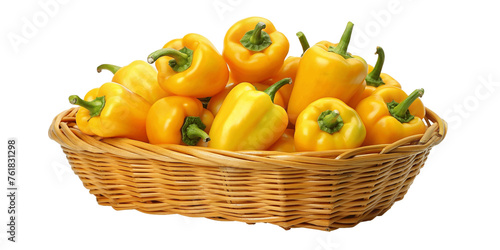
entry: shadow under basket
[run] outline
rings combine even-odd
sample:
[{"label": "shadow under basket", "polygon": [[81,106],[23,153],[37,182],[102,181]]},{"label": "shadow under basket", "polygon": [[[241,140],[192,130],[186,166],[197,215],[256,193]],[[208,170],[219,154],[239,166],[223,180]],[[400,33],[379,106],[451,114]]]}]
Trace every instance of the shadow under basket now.
[{"label": "shadow under basket", "polygon": [[429,127],[424,134],[408,137],[391,144],[367,146],[349,150],[339,150],[289,153],[269,151],[230,151],[179,145],[156,145],[123,138],[103,138],[84,134],[76,127],[75,116],[79,108],[72,108],[56,115],[49,130],[49,137],[60,144],[74,172],[81,180],[90,193],[96,196],[98,204],[112,207],[117,210],[135,209],[148,214],[178,214],[191,217],[203,217],[216,220],[245,222],[250,224],[262,222],[271,223],[286,229],[302,227],[328,231],[340,228],[352,227],[360,222],[370,220],[385,213],[397,201],[403,198],[424,164],[432,147],[440,143],[446,135],[447,123],[428,108],[424,120]]}]

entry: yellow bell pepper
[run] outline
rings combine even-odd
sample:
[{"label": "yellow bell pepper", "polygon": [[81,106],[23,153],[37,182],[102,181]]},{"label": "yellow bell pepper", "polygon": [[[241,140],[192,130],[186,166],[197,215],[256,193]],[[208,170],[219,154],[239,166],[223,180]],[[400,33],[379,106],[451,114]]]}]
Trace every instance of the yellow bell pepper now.
[{"label": "yellow bell pepper", "polygon": [[270,147],[266,150],[272,151],[287,152],[295,152],[294,135],[294,129],[286,129],[280,138]]},{"label": "yellow bell pepper", "polygon": [[400,88],[388,86],[388,87],[379,88],[372,93],[372,95],[364,99],[357,105],[356,109],[366,127],[367,134],[363,145],[386,144],[392,143],[405,137],[412,135],[425,133],[427,127],[422,120],[425,115],[425,108],[420,99],[424,92],[424,89],[418,89],[412,92],[409,96]]},{"label": "yellow bell pepper", "polygon": [[302,57],[297,73],[296,80],[290,98],[287,109],[290,121],[295,124],[295,121],[299,115],[308,105],[314,101],[324,97],[334,97],[346,102],[357,92],[364,87],[363,83],[367,73],[367,64],[361,57],[353,56],[347,53],[347,49],[352,31],[353,23],[349,22],[338,45],[323,41],[316,44],[307,50]]},{"label": "yellow bell pepper", "polygon": [[186,35],[181,39],[175,39],[167,43],[163,48],[152,53],[148,57],[148,62],[152,63],[160,59],[163,59],[155,64],[158,71],[158,83],[167,92],[182,96],[201,98],[213,96],[224,89],[229,77],[229,70],[227,65],[222,56],[208,39],[200,35],[191,33]]},{"label": "yellow bell pepper", "polygon": [[157,71],[145,61],[137,60],[126,66],[122,67],[110,64],[102,64],[97,67],[97,71],[100,73],[103,69],[108,70],[114,74],[112,81],[123,85],[130,90],[144,98],[151,104],[164,97],[170,95],[160,87],[157,80]]},{"label": "yellow bell pepper", "polygon": [[396,87],[401,88],[401,84],[389,75],[385,73],[381,73],[382,68],[385,60],[385,55],[384,51],[381,47],[377,47],[376,53],[378,57],[375,67],[368,65],[368,74],[365,80],[366,82],[366,87],[364,90],[357,93],[349,100],[348,105],[356,109],[357,104],[363,99],[371,95],[377,88],[385,86],[392,86]]},{"label": "yellow bell pepper", "polygon": [[278,89],[286,84],[290,84],[291,79],[287,78],[276,83],[268,88],[264,92],[256,90],[254,86],[249,83],[241,83],[235,86],[227,96],[213,122],[210,132],[211,141],[207,145],[212,148],[230,150],[264,150],[268,148],[277,141],[286,129],[288,122],[288,118],[285,110],[281,107],[273,103],[274,97]]},{"label": "yellow bell pepper", "polygon": [[[278,72],[273,76],[269,79],[265,80],[263,83],[267,85],[271,85],[277,81],[284,78],[292,78],[292,84],[284,86],[277,92],[283,97],[284,103],[284,108],[287,109],[288,104],[291,94],[295,80],[301,57],[289,56],[284,62],[282,66]],[[296,36],[297,35],[301,44],[304,53],[310,47],[308,42],[303,32],[297,32]]]},{"label": "yellow bell pepper", "polygon": [[191,146],[196,145],[200,140],[206,142],[210,140],[208,133],[214,116],[207,110],[203,108],[201,101],[195,98],[176,96],[170,96],[161,99],[153,104],[147,115],[146,127],[147,133],[150,143],[155,144],[182,144]]},{"label": "yellow bell pepper", "polygon": [[308,105],[301,113],[296,121],[294,138],[296,151],[315,151],[341,149],[350,149],[358,147],[363,143],[366,135],[366,129],[361,119],[354,109],[350,108],[347,104],[336,98],[326,97],[317,100]]},{"label": "yellow bell pepper", "polygon": [[69,100],[71,104],[75,104],[81,106],[78,112],[82,112],[82,116],[89,117],[88,121],[82,123],[82,119],[77,119],[77,124],[82,132],[89,130],[94,134],[103,137],[123,137],[147,142],[146,127],[146,117],[151,105],[142,97],[132,92],[122,85],[117,83],[108,82],[102,85],[97,91],[94,88],[88,95],[97,96],[94,100],[89,101],[83,100],[76,95],[69,96]]},{"label": "yellow bell pepper", "polygon": [[269,20],[259,17],[249,17],[235,23],[227,32],[224,41],[223,56],[229,66],[234,78],[238,82],[247,82],[256,83],[261,82],[273,76],[281,68],[289,49],[289,43],[286,37],[280,32],[276,31],[275,27]]},{"label": "yellow bell pepper", "polygon": [[[214,116],[216,116],[219,111],[222,104],[231,90],[237,85],[236,83],[232,83],[228,85],[227,85],[225,89],[216,95],[210,98],[210,99],[207,105],[207,109],[211,111]],[[284,108],[285,108],[285,103],[284,99],[279,91],[275,94],[274,103]],[[252,83],[256,90],[263,91],[269,87],[268,85],[257,83]],[[286,85],[280,88],[281,89],[285,87],[290,85]]]}]

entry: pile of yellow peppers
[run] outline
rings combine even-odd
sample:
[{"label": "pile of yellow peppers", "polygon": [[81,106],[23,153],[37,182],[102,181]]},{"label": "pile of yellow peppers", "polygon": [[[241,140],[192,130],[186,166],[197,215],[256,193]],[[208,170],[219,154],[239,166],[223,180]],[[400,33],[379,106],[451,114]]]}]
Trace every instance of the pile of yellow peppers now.
[{"label": "pile of yellow peppers", "polygon": [[426,125],[423,121],[425,109],[420,99],[424,89],[418,89],[407,95],[396,80],[382,71],[385,55],[381,47],[376,48],[378,59],[373,67],[367,64],[363,58],[351,54],[347,51],[354,25],[349,21],[338,43],[322,41],[310,46],[302,31],[296,34],[303,48],[302,55],[287,57],[289,50],[289,42],[286,36],[277,30],[269,20],[261,17],[251,17],[238,21],[225,34],[222,54],[205,36],[191,33],[168,42],[160,49],[151,53],[145,61],[137,60],[124,67],[107,64],[98,65],[97,71],[107,70],[115,74],[110,82],[89,91],[82,99],[75,95],[69,97],[70,103],[81,106],[76,115],[76,123],[82,133],[103,137],[121,137],[157,144],[175,144],[207,147],[226,150],[267,150],[288,152],[348,149],[369,145],[392,143],[405,137],[426,132]]}]

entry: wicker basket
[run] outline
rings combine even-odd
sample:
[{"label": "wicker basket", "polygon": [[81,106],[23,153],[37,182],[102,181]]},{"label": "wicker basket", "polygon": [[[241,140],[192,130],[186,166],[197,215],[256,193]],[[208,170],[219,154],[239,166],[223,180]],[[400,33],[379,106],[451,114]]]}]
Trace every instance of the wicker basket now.
[{"label": "wicker basket", "polygon": [[72,108],[56,116],[49,130],[49,136],[60,144],[73,170],[100,205],[111,206],[117,210],[133,209],[150,214],[177,214],[193,217],[204,217],[216,220],[229,220],[250,223],[265,222],[274,224],[286,229],[299,227],[326,230],[349,227],[383,214],[397,201],[402,199],[427,159],[430,149],[444,139],[447,128],[446,123],[428,108],[425,120],[429,127],[425,134],[412,136],[388,145],[377,145],[348,150],[290,153],[265,151],[237,152],[176,145],[159,146],[123,138],[103,138],[85,135],[76,127],[75,116],[78,108]]}]

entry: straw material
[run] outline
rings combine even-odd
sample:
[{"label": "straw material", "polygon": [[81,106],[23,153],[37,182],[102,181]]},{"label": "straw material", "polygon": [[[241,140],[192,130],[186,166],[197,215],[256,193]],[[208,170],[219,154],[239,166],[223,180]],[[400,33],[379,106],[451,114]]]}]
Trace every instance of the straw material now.
[{"label": "straw material", "polygon": [[286,229],[301,227],[330,231],[339,228],[351,227],[385,213],[395,202],[402,199],[427,159],[430,149],[445,138],[447,123],[427,108],[425,121],[429,126],[425,134],[408,137],[392,144],[368,146],[349,150],[289,153],[268,151],[251,151],[239,152],[220,150],[203,147],[191,147],[179,145],[154,145],[124,138],[102,138],[83,134],[76,126],[75,117],[78,108],[72,108],[56,116],[49,130],[49,136],[60,144],[73,170],[100,205],[111,206],[117,210],[134,209],[149,214],[177,214],[193,217],[204,217],[216,220],[229,220],[250,223],[265,222],[274,224]]}]

